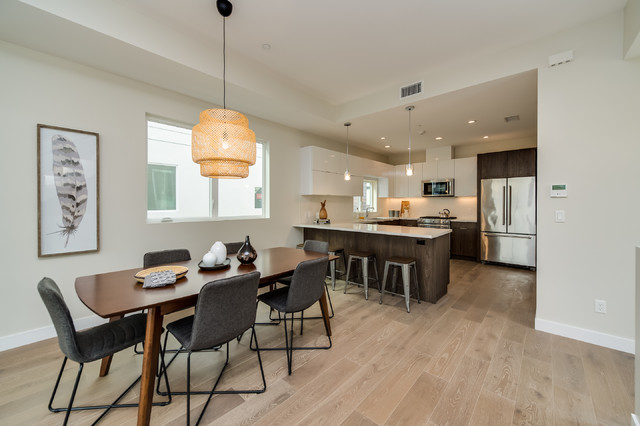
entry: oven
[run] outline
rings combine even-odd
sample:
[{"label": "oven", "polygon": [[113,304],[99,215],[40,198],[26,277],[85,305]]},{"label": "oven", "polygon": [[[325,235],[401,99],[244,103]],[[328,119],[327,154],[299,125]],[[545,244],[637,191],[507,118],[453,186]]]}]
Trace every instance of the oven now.
[{"label": "oven", "polygon": [[451,229],[451,218],[442,218],[438,216],[424,216],[417,219],[417,227],[433,228],[442,229]]}]

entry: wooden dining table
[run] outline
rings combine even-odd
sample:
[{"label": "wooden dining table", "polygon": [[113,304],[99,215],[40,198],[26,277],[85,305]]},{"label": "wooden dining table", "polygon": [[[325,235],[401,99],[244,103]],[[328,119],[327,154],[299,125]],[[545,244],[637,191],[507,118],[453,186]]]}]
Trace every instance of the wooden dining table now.
[{"label": "wooden dining table", "polygon": [[[149,425],[162,329],[162,324],[164,315],[195,306],[200,289],[208,282],[245,274],[254,271],[261,272],[260,283],[261,287],[275,283],[278,279],[291,274],[300,262],[326,256],[327,254],[284,247],[277,247],[257,250],[258,257],[253,264],[242,265],[234,256],[230,256],[230,265],[227,269],[213,270],[203,270],[199,268],[199,258],[186,262],[177,262],[171,264],[186,266],[188,271],[185,277],[178,280],[175,284],[157,288],[143,289],[141,284],[133,276],[143,268],[137,268],[79,277],[75,280],[75,288],[78,296],[85,305],[99,316],[113,320],[120,318],[128,313],[147,310],[147,320],[142,367],[142,374],[137,425]],[[320,302],[328,332],[331,332],[326,294],[322,295]],[[102,364],[100,375],[107,375],[111,358],[105,358]],[[330,255],[330,261],[338,257]]]}]

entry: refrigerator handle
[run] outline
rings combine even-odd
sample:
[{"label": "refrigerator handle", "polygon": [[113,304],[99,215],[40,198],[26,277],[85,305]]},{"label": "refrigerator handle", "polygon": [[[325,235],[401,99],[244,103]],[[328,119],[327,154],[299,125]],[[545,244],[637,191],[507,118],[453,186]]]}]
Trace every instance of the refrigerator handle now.
[{"label": "refrigerator handle", "polygon": [[509,198],[508,202],[509,216],[508,225],[511,226],[512,224],[512,187],[513,186],[509,185]]},{"label": "refrigerator handle", "polygon": [[502,225],[505,225],[506,209],[506,188],[504,185],[502,188],[502,210],[503,214],[502,221]]}]

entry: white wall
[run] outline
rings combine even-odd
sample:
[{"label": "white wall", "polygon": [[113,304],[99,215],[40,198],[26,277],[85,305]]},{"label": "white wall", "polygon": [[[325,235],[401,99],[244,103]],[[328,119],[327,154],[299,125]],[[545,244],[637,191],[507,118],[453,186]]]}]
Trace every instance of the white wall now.
[{"label": "white wall", "polygon": [[[637,216],[640,211],[639,183],[640,135],[640,60],[626,61],[622,60],[622,15],[617,15],[580,29],[564,33],[554,38],[554,46],[574,49],[576,61],[559,67],[539,69],[538,194],[538,289],[537,327],[560,333],[582,333],[581,329],[591,330],[583,338],[633,352],[634,328],[634,246],[640,242],[640,223]],[[552,199],[548,195],[552,183],[567,183],[568,198]],[[595,298],[607,301],[607,315],[594,313]],[[554,222],[554,210],[565,210],[567,222],[561,225]]]},{"label": "white wall", "polygon": [[[202,255],[215,240],[240,241],[248,234],[255,248],[286,245],[293,246],[302,240],[301,232],[292,228],[302,215],[298,184],[298,148],[303,145],[323,145],[337,149],[338,144],[260,119],[249,117],[250,128],[262,139],[269,141],[270,161],[271,219],[190,223],[146,224],[146,114],[196,124],[200,110],[211,106],[187,97],[45,55],[0,41],[0,91],[1,143],[0,172],[3,183],[0,187],[0,218],[2,241],[0,252],[3,276],[0,286],[3,296],[0,300],[0,350],[28,341],[33,335],[28,332],[50,325],[50,320],[36,290],[36,284],[45,275],[59,283],[74,318],[93,317],[75,295],[74,280],[78,276],[140,266],[145,251],[177,247],[189,248],[193,257]],[[99,253],[37,258],[37,210],[36,127],[38,123],[96,132],[100,134],[100,249]],[[51,328],[39,336],[53,335]],[[304,208],[317,209],[305,202]],[[327,203],[330,213],[334,203]]]}]

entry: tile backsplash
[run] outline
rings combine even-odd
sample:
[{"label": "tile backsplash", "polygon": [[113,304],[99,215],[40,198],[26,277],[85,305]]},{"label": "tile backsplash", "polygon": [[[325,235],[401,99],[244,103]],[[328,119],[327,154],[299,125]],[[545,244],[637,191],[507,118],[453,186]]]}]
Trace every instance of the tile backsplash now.
[{"label": "tile backsplash", "polygon": [[459,220],[477,221],[477,197],[444,197],[440,198],[434,197],[421,197],[417,198],[395,198],[379,199],[379,216],[388,216],[388,210],[399,210],[401,201],[410,201],[410,218],[416,218],[421,216],[434,215],[438,215],[440,211],[446,208],[450,210],[451,214]]},{"label": "tile backsplash", "polygon": [[[378,212],[370,212],[369,217],[388,217],[388,210],[400,210],[401,201],[410,201],[410,217],[415,218],[428,215],[436,215],[445,208],[450,210],[451,216],[455,216],[457,220],[476,221],[476,215],[477,197],[447,197],[439,198],[420,197],[416,198],[378,198]],[[329,219],[334,223],[352,222],[356,216],[353,212],[353,197],[327,196],[300,196],[300,223],[312,223],[320,209],[320,202],[327,199],[326,208]]]}]

